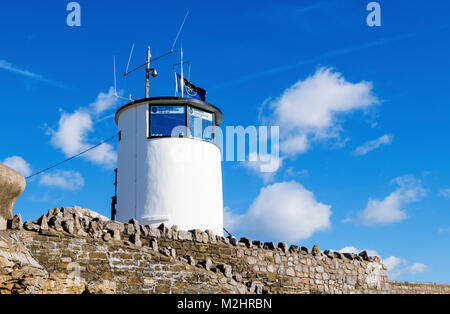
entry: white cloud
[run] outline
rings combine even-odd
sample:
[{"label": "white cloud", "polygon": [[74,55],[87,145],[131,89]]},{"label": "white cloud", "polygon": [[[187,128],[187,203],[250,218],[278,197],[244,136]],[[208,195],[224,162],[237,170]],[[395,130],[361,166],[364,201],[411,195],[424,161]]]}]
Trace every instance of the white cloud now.
[{"label": "white cloud", "polygon": [[[247,159],[244,161],[240,162],[240,166],[244,167],[258,175],[263,179],[264,183],[267,183],[273,180],[278,170],[282,167],[284,158],[280,156],[279,139],[279,127],[271,128],[269,138],[267,130],[264,131],[264,127],[260,127],[258,142],[255,146],[259,147],[259,150],[249,152]],[[270,144],[270,154],[268,151],[269,142]]]},{"label": "white cloud", "polygon": [[58,130],[52,132],[51,142],[53,146],[62,150],[67,157],[78,153],[83,150],[87,149],[89,145],[85,143],[87,134],[93,130],[93,123],[90,114],[84,110],[78,110],[71,114],[65,113],[63,112],[59,121],[59,126]]},{"label": "white cloud", "polygon": [[450,188],[446,188],[448,189],[441,189],[440,191],[440,195],[445,198],[450,198]]},{"label": "white cloud", "polygon": [[[92,117],[112,108],[117,104],[117,100],[114,96],[114,90],[110,88],[108,94],[100,93],[97,97],[96,101],[87,108],[81,108],[70,114],[62,111],[57,130],[48,129],[48,134],[51,135],[51,144],[56,148],[62,150],[66,157],[70,157],[79,153],[95,145],[88,140],[88,135],[94,131],[94,125]],[[104,165],[110,168],[115,162],[117,157],[112,145],[104,142],[102,145],[82,156],[89,161],[98,164]]]},{"label": "white cloud", "polygon": [[117,154],[114,150],[113,146],[109,144],[105,143],[103,143],[103,144],[85,154],[85,158],[92,162],[96,164],[102,164],[108,167],[113,166],[117,159]]},{"label": "white cloud", "polygon": [[22,69],[5,60],[0,60],[0,69],[1,69],[21,75],[27,77],[35,79],[58,87],[65,88],[67,87],[62,84],[48,79],[39,74],[34,73],[27,70]]},{"label": "white cloud", "polygon": [[240,162],[240,165],[255,173],[261,177],[265,184],[273,180],[277,171],[282,167],[283,159],[277,156],[273,156],[269,154],[250,153],[247,161]]},{"label": "white cloud", "polygon": [[95,114],[98,115],[103,112],[109,109],[114,108],[118,103],[118,98],[115,97],[114,87],[110,87],[108,93],[102,93],[104,92],[99,93],[95,102],[90,105],[93,109]]},{"label": "white cloud", "polygon": [[[285,157],[290,157],[307,152],[311,147],[313,142],[332,140],[336,141],[338,147],[343,147],[349,140],[348,136],[341,140],[342,128],[341,124],[342,116],[352,113],[358,110],[365,110],[380,102],[372,91],[373,87],[371,82],[364,81],[357,83],[351,83],[345,80],[340,73],[334,71],[330,68],[321,67],[314,74],[286,89],[278,99],[267,98],[259,108],[258,119],[265,124],[269,123],[280,126],[280,141],[279,148],[282,155],[278,159],[276,164],[280,166]],[[269,174],[265,173],[260,174],[266,183],[273,180],[275,173],[280,167],[271,167],[273,173]],[[262,167],[260,163],[251,162],[243,165],[253,170]],[[272,112],[267,117],[262,114],[267,108]]]},{"label": "white cloud", "polygon": [[19,74],[25,76],[33,78],[40,80],[47,80],[42,76],[38,74],[34,73],[33,73],[29,71],[21,69],[15,66],[9,62],[5,60],[0,60],[0,69],[2,69]]},{"label": "white cloud", "polygon": [[32,170],[30,164],[25,161],[22,157],[18,156],[13,156],[5,159],[2,163],[7,166],[16,171],[20,173],[25,177],[30,176],[32,172]]},{"label": "white cloud", "polygon": [[233,230],[237,230],[239,227],[239,225],[242,221],[243,215],[238,215],[234,214],[230,208],[231,207],[226,206],[225,208],[224,206],[224,224],[226,229],[233,231]]},{"label": "white cloud", "polygon": [[342,115],[351,113],[357,110],[364,110],[380,102],[372,92],[372,83],[364,81],[357,83],[351,83],[345,80],[340,73],[335,72],[330,68],[319,68],[314,75],[298,82],[283,92],[281,96],[270,105],[274,112],[274,119],[280,126],[282,142],[281,151],[290,156],[306,152],[310,147],[312,141],[325,140],[332,138],[338,139],[342,130],[339,119]]},{"label": "white cloud", "polygon": [[65,190],[77,190],[81,189],[84,185],[84,180],[80,173],[75,171],[55,171],[50,173],[41,175],[40,184],[45,186],[52,187],[56,187]]},{"label": "white cloud", "polygon": [[383,264],[388,268],[388,271],[390,279],[394,279],[398,277],[403,271],[407,262],[405,259],[400,258],[393,256],[391,256],[387,258],[382,260]]},{"label": "white cloud", "polygon": [[406,263],[406,260],[393,256],[391,256],[383,260],[383,262],[387,267],[388,269],[392,270],[399,267],[401,265]]},{"label": "white cloud", "polygon": [[284,171],[283,176],[284,180],[293,179],[291,178],[305,177],[309,176],[309,171],[305,169],[299,170],[297,170],[293,167],[289,167]]},{"label": "white cloud", "polygon": [[233,232],[237,232],[255,239],[267,239],[291,242],[311,237],[313,233],[330,228],[331,206],[320,203],[316,200],[313,193],[305,189],[301,184],[294,182],[283,182],[270,185],[261,189],[260,193],[245,214],[239,215],[234,214],[226,207],[224,215],[225,227]]},{"label": "white cloud", "polygon": [[428,271],[428,266],[422,263],[416,263],[409,267],[408,268],[408,272],[410,272],[412,274],[417,274],[422,273]]},{"label": "white cloud", "polygon": [[417,180],[412,176],[408,175],[408,176],[399,177],[391,181],[399,187],[393,192],[382,200],[376,200],[369,198],[366,208],[358,214],[356,220],[363,224],[371,226],[374,225],[378,225],[389,224],[405,220],[407,217],[404,207],[408,204],[420,201],[427,194],[426,190],[422,188],[421,182]]},{"label": "white cloud", "polygon": [[290,135],[290,136],[283,139],[280,146],[282,152],[286,153],[289,155],[300,154],[304,153],[310,148],[310,144],[306,134],[300,134],[298,135]]},{"label": "white cloud", "polygon": [[394,138],[392,135],[384,135],[379,138],[375,140],[371,141],[369,141],[358,147],[354,150],[353,154],[358,156],[362,156],[378,148],[382,145],[391,144]]},{"label": "white cloud", "polygon": [[416,263],[409,265],[408,261],[404,259],[393,256],[387,258],[382,260],[383,264],[388,268],[388,273],[391,280],[405,274],[416,275],[425,272],[429,270],[428,266],[422,263]]},{"label": "white cloud", "polygon": [[337,252],[344,253],[351,253],[358,254],[363,251],[367,252],[369,256],[377,256],[381,258],[383,263],[387,268],[389,277],[391,280],[403,275],[407,274],[414,275],[428,271],[429,269],[425,264],[421,263],[417,263],[410,265],[406,259],[401,258],[393,256],[388,257],[384,259],[379,255],[377,251],[369,249],[365,249],[361,250],[353,246],[347,246]]}]

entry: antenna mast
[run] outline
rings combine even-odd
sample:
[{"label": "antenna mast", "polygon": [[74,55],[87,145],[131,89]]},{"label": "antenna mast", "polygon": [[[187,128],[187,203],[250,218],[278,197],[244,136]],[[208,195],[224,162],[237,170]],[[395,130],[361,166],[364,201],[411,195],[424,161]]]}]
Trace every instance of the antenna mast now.
[{"label": "antenna mast", "polygon": [[151,57],[150,46],[148,46],[147,55],[147,60],[146,77],[146,81],[145,94],[145,98],[149,98],[149,81],[151,68],[150,67],[150,61]]},{"label": "antenna mast", "polygon": [[[151,68],[150,65],[151,57],[150,46],[148,46],[146,63],[143,64],[129,71],[129,67],[134,48],[134,43],[133,45],[130,54],[128,62],[126,72],[125,70],[124,77],[125,77],[139,69],[146,66],[146,81],[145,94],[145,98],[149,98],[149,89],[150,71],[153,77],[157,77],[157,72],[155,68]],[[155,61],[173,53],[175,45],[177,41],[185,23],[189,13],[189,10],[185,16],[181,25],[171,48],[168,52],[156,58],[152,59],[152,61]]]},{"label": "antenna mast", "polygon": [[119,96],[117,92],[117,86],[116,69],[116,63],[115,56],[113,57],[114,71],[114,97],[121,99],[132,101],[132,95],[130,94],[128,99],[123,97]]}]

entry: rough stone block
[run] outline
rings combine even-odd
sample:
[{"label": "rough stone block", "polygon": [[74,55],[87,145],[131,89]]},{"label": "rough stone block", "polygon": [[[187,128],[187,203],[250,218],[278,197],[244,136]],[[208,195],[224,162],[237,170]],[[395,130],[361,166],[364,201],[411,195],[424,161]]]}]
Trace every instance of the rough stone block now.
[{"label": "rough stone block", "polygon": [[0,230],[5,230],[7,227],[7,222],[13,218],[13,209],[15,202],[20,195],[24,192],[26,185],[25,179],[22,175],[8,167],[0,163]]},{"label": "rough stone block", "polygon": [[288,246],[287,244],[283,242],[279,242],[278,244],[278,248],[282,250],[282,251],[286,253],[287,251],[288,253]]},{"label": "rough stone block", "polygon": [[233,236],[229,236],[228,239],[230,244],[234,246],[237,246],[238,244],[238,243],[237,239]]},{"label": "rough stone block", "polygon": [[369,257],[367,251],[363,251],[359,253],[359,256],[365,261],[369,261]]},{"label": "rough stone block", "polygon": [[265,242],[263,247],[265,248],[263,249],[274,250],[275,248],[275,246],[273,242]]},{"label": "rough stone block", "polygon": [[245,246],[249,248],[252,247],[252,242],[249,238],[245,237],[241,237],[239,241],[239,242],[244,244]]},{"label": "rough stone block", "polygon": [[216,237],[212,230],[208,229],[209,230],[205,230],[205,232],[208,237],[208,242],[213,244],[217,243]]},{"label": "rough stone block", "polygon": [[311,254],[311,252],[309,248],[302,246],[300,250],[301,250],[301,253],[306,255]]},{"label": "rough stone block", "polygon": [[289,252],[294,253],[300,253],[300,247],[296,245],[291,245],[289,248]]},{"label": "rough stone block", "polygon": [[217,270],[218,269],[226,276],[224,277],[231,278],[232,276],[232,267],[229,265],[225,264],[221,264],[217,266]]},{"label": "rough stone block", "polygon": [[40,229],[39,225],[34,222],[28,221],[30,222],[25,222],[24,224],[24,228],[25,230],[38,232]]},{"label": "rough stone block", "polygon": [[190,241],[192,240],[192,234],[189,232],[180,230],[180,231],[177,232],[177,233],[178,240],[187,241],[185,240]]},{"label": "rough stone block", "polygon": [[148,234],[150,237],[154,237],[157,238],[161,237],[161,233],[159,229],[155,227],[151,226],[147,225],[149,226],[146,226],[148,230]]},{"label": "rough stone block", "polygon": [[150,248],[155,251],[158,251],[158,247],[157,240],[155,239],[151,239],[149,245]]},{"label": "rough stone block", "polygon": [[22,227],[22,218],[20,214],[16,214],[12,219],[8,221],[8,228],[14,230],[20,230]]},{"label": "rough stone block", "polygon": [[321,256],[321,252],[318,246],[316,245],[314,245],[311,251],[313,252],[311,253],[315,256]]},{"label": "rough stone block", "polygon": [[264,243],[263,242],[258,240],[254,240],[253,242],[253,246],[257,248],[262,248],[264,247]]}]

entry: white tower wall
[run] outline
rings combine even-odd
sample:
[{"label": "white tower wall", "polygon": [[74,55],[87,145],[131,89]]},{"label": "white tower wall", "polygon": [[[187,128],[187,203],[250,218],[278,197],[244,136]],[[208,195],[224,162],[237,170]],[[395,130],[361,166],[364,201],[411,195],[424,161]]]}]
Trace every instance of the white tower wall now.
[{"label": "white tower wall", "polygon": [[220,149],[212,143],[198,139],[186,138],[149,138],[148,103],[143,103],[131,107],[121,112],[118,118],[118,128],[121,133],[121,138],[118,144],[117,220],[127,222],[134,217],[142,224],[157,225],[164,223],[169,226],[176,225],[183,230],[199,229],[204,230],[209,229],[218,235],[223,235],[223,209],[222,188],[221,155]]}]

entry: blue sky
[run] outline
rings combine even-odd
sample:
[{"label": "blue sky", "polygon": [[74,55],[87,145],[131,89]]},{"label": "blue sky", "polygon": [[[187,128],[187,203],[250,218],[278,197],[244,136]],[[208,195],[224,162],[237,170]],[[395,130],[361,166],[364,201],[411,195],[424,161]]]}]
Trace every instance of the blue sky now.
[{"label": "blue sky", "polygon": [[[381,1],[382,27],[369,27],[366,23],[368,0],[340,1],[173,1],[81,1],[81,27],[69,27],[66,23],[68,1],[33,1],[0,3],[0,89],[2,106],[0,159],[31,173],[61,160],[81,149],[116,134],[116,127],[111,115],[126,101],[113,101],[110,88],[113,84],[113,55],[117,60],[119,89],[140,99],[144,93],[144,72],[137,72],[124,81],[120,74],[125,70],[131,45],[135,45],[132,66],[144,62],[147,44],[151,44],[153,57],[170,49],[180,23],[189,8],[190,14],[176,48],[182,45],[186,60],[192,61],[191,80],[208,91],[208,101],[221,108],[224,114],[224,125],[261,125],[260,112],[267,122],[280,125],[283,165],[271,177],[265,177],[239,162],[223,162],[224,205],[227,209],[229,226],[237,237],[247,235],[238,221],[249,217],[248,235],[264,240],[285,240],[307,246],[318,244],[322,249],[372,250],[377,252],[391,268],[391,274],[396,280],[450,282],[449,260],[450,210],[449,87],[450,54],[448,15],[450,3],[445,1]],[[30,180],[16,207],[26,221],[35,219],[52,207],[79,205],[109,216],[110,200],[113,193],[115,143],[93,154],[71,161],[46,175]],[[178,52],[157,63],[159,77],[151,82],[151,96],[173,95],[174,87],[172,65],[178,61]],[[280,221],[279,229],[265,229],[263,224],[279,216],[288,217],[293,210],[295,218]],[[294,140],[294,149],[286,149],[289,140]],[[304,232],[295,232],[295,222]]]}]

